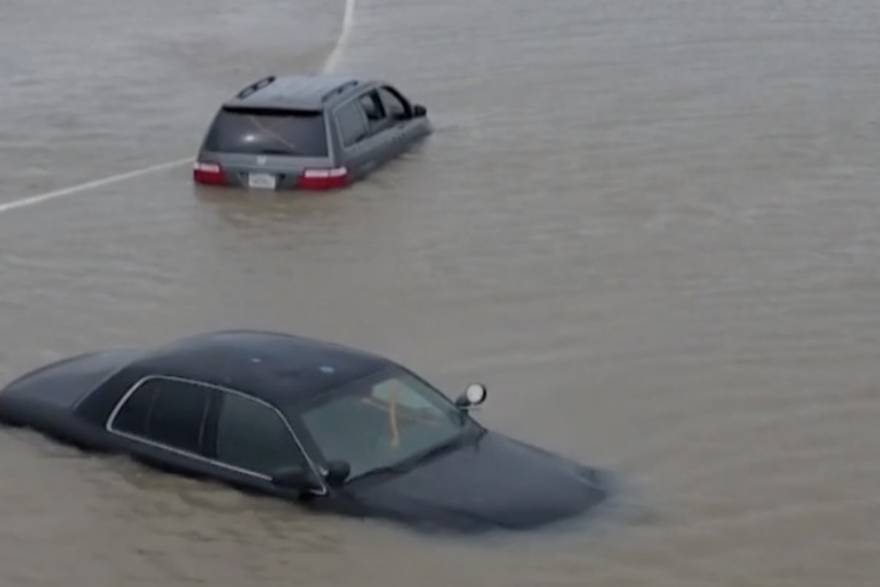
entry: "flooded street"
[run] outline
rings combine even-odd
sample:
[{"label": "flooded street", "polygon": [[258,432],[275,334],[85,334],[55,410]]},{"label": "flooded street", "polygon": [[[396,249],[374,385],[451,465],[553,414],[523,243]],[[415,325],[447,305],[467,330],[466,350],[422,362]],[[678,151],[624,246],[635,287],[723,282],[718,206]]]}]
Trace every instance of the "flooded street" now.
[{"label": "flooded street", "polygon": [[386,78],[427,108],[437,132],[419,147],[348,190],[323,194],[269,194],[193,187],[187,163],[4,212],[3,204],[193,155],[219,102],[258,77],[324,68],[341,34],[344,0],[147,2],[1,0],[0,10],[0,279],[1,382],[48,361],[93,349],[160,343],[192,332],[241,327],[284,330],[369,348],[411,366],[453,396],[474,379],[488,384],[489,400],[478,416],[485,425],[617,474],[624,486],[612,507],[574,529],[457,541],[423,536],[379,523],[314,515],[299,507],[149,470],[124,458],[87,455],[22,430],[0,429],[0,585],[109,585],[534,586],[876,586],[880,580],[880,220],[878,206],[880,123],[880,6],[876,2],[568,0],[357,0],[350,27],[332,61],[336,71]]}]

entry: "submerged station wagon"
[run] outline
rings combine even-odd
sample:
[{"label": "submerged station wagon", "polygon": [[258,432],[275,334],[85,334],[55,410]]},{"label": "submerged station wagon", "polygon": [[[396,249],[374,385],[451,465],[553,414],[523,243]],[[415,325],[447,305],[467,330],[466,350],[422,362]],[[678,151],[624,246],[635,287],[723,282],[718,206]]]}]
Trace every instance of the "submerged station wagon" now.
[{"label": "submerged station wagon", "polygon": [[416,142],[433,131],[424,105],[411,103],[397,88],[385,82],[330,75],[291,75],[280,77],[270,76],[250,84],[221,106],[209,128],[194,164],[193,179],[199,184],[224,185],[258,189],[327,189],[341,187],[361,178],[411,147]]}]

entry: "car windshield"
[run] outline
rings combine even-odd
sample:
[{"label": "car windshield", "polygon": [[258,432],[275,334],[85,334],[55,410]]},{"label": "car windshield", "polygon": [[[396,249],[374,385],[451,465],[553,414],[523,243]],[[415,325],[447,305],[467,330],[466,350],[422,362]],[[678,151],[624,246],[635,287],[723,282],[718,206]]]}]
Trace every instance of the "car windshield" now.
[{"label": "car windshield", "polygon": [[302,111],[280,111],[252,109],[223,109],[216,117],[206,138],[204,149],[214,152],[244,154],[269,154],[308,157],[326,157],[328,153],[324,117],[320,112]]},{"label": "car windshield", "polygon": [[460,438],[470,422],[444,396],[424,382],[405,371],[393,369],[382,374],[357,381],[330,392],[317,403],[309,406],[300,413],[300,418],[306,430],[326,461],[343,460],[351,466],[350,479],[379,469],[386,469],[430,452]]}]

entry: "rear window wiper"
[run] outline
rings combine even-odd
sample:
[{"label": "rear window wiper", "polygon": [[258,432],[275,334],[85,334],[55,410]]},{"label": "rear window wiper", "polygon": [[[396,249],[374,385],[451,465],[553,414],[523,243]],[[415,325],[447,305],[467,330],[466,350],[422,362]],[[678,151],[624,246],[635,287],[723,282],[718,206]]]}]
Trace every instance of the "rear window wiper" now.
[{"label": "rear window wiper", "polygon": [[298,154],[290,150],[278,149],[261,149],[257,154],[268,155],[276,155],[295,156]]}]

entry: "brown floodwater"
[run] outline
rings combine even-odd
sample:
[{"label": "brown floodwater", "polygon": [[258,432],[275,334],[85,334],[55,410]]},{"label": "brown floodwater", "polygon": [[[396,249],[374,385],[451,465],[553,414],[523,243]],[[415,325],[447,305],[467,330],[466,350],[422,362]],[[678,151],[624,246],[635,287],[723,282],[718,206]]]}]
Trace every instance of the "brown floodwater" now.
[{"label": "brown floodwater", "polygon": [[[23,430],[0,429],[0,585],[397,585],[786,586],[875,586],[880,580],[880,232],[877,149],[880,140],[880,6],[873,1],[571,0],[358,0],[335,70],[387,78],[428,107],[437,132],[422,145],[351,189],[322,195],[253,193],[193,187],[187,164],[0,213],[0,376],[4,381],[50,360],[98,348],[157,343],[194,332],[231,327],[280,329],[370,348],[411,366],[453,395],[472,379],[488,383],[490,398],[478,418],[493,428],[616,473],[623,485],[613,505],[573,529],[456,540],[414,534],[386,524],[314,515],[297,506],[152,471],[121,457],[91,456]],[[1,0],[0,5],[0,204],[193,155],[218,102],[253,79],[272,73],[320,70],[340,37],[344,0],[142,2]]]}]

